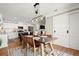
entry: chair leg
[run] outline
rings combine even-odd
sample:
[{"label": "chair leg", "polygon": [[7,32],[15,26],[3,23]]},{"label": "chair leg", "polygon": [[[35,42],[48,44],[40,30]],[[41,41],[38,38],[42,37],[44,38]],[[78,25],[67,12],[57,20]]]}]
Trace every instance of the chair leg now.
[{"label": "chair leg", "polygon": [[11,53],[9,47],[8,50],[8,55],[11,56]]},{"label": "chair leg", "polygon": [[41,43],[41,49],[42,51],[41,52],[42,56],[45,56],[44,48],[44,44]]},{"label": "chair leg", "polygon": [[47,47],[47,45],[44,45],[45,49],[45,55],[47,55],[46,49]]},{"label": "chair leg", "polygon": [[28,53],[27,52],[28,48],[28,44],[26,44],[26,56]]},{"label": "chair leg", "polygon": [[40,51],[41,51],[39,46],[38,51],[39,51],[39,55],[40,55]]},{"label": "chair leg", "polygon": [[54,49],[51,42],[50,44],[49,42],[50,47],[52,51],[49,53],[52,54],[54,57]]},{"label": "chair leg", "polygon": [[36,56],[36,48],[35,47],[33,48],[34,52],[34,56]]}]

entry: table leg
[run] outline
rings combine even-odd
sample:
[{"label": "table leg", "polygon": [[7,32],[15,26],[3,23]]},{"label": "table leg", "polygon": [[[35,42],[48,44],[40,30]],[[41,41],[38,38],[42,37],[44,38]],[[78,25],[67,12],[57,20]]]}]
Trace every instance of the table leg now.
[{"label": "table leg", "polygon": [[41,51],[42,56],[45,56],[44,49],[44,44],[41,43],[41,47],[42,53]]},{"label": "table leg", "polygon": [[52,54],[54,57],[54,49],[51,42],[50,44],[49,42],[50,47],[52,51],[49,53]]}]

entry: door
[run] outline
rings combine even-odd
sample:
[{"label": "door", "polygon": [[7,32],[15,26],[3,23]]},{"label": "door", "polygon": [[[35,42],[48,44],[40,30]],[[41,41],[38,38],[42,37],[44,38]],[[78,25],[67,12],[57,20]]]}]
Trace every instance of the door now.
[{"label": "door", "polygon": [[78,50],[79,50],[79,11],[75,12],[69,14],[70,26],[70,48],[72,48]]},{"label": "door", "polygon": [[54,16],[53,19],[53,29],[54,27],[53,32],[54,37],[58,38],[55,40],[54,39],[54,44],[61,45],[59,46],[69,47],[69,42],[68,29],[69,25],[68,24],[68,14],[61,14],[63,15]]}]

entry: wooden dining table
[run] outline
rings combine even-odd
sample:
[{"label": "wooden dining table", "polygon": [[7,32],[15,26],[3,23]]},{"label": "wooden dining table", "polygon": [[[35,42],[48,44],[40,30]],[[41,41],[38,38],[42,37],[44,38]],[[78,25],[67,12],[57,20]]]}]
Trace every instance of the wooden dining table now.
[{"label": "wooden dining table", "polygon": [[46,43],[44,39],[47,38],[47,42],[51,41],[52,39],[51,35],[43,35],[39,36],[31,35],[23,35],[24,37],[24,43],[28,43],[30,46],[34,47],[33,43],[33,39],[35,43],[35,47],[39,47],[40,45],[41,49],[41,55],[44,56],[45,56],[44,49],[45,51],[44,47],[45,43]]}]

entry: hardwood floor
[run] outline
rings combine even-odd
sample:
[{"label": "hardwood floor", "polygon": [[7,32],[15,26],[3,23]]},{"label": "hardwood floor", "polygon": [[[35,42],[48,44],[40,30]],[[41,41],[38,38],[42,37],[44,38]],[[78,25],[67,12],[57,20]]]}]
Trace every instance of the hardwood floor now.
[{"label": "hardwood floor", "polygon": [[8,47],[11,48],[15,48],[21,45],[21,43],[19,38],[17,38],[13,39],[11,41],[11,38],[8,42]]},{"label": "hardwood floor", "polygon": [[10,48],[15,48],[19,46],[21,46],[21,42],[20,42],[19,38],[14,38],[16,39],[10,39],[8,42],[8,47],[2,48],[0,50],[0,56],[8,56],[9,55],[8,52]]},{"label": "hardwood floor", "polygon": [[[61,46],[53,44],[54,49],[57,51],[59,51],[64,52],[71,55],[72,56],[79,56],[79,51],[77,50],[73,50],[75,49],[68,48]],[[17,39],[11,40],[10,39],[9,44],[8,48],[11,49],[11,48],[15,49],[20,46],[21,46],[21,42],[20,42],[19,38],[15,38]],[[2,48],[4,49],[0,49],[0,56],[8,56],[8,53],[7,48]],[[16,53],[18,50],[17,48],[17,50]]]},{"label": "hardwood floor", "polygon": [[54,49],[56,49],[63,52],[67,53],[74,56],[79,56],[79,51],[77,50],[73,50],[75,49],[68,48],[61,46],[53,44]]},{"label": "hardwood floor", "polygon": [[4,48],[0,49],[0,56],[8,56],[8,52],[7,48]]}]

